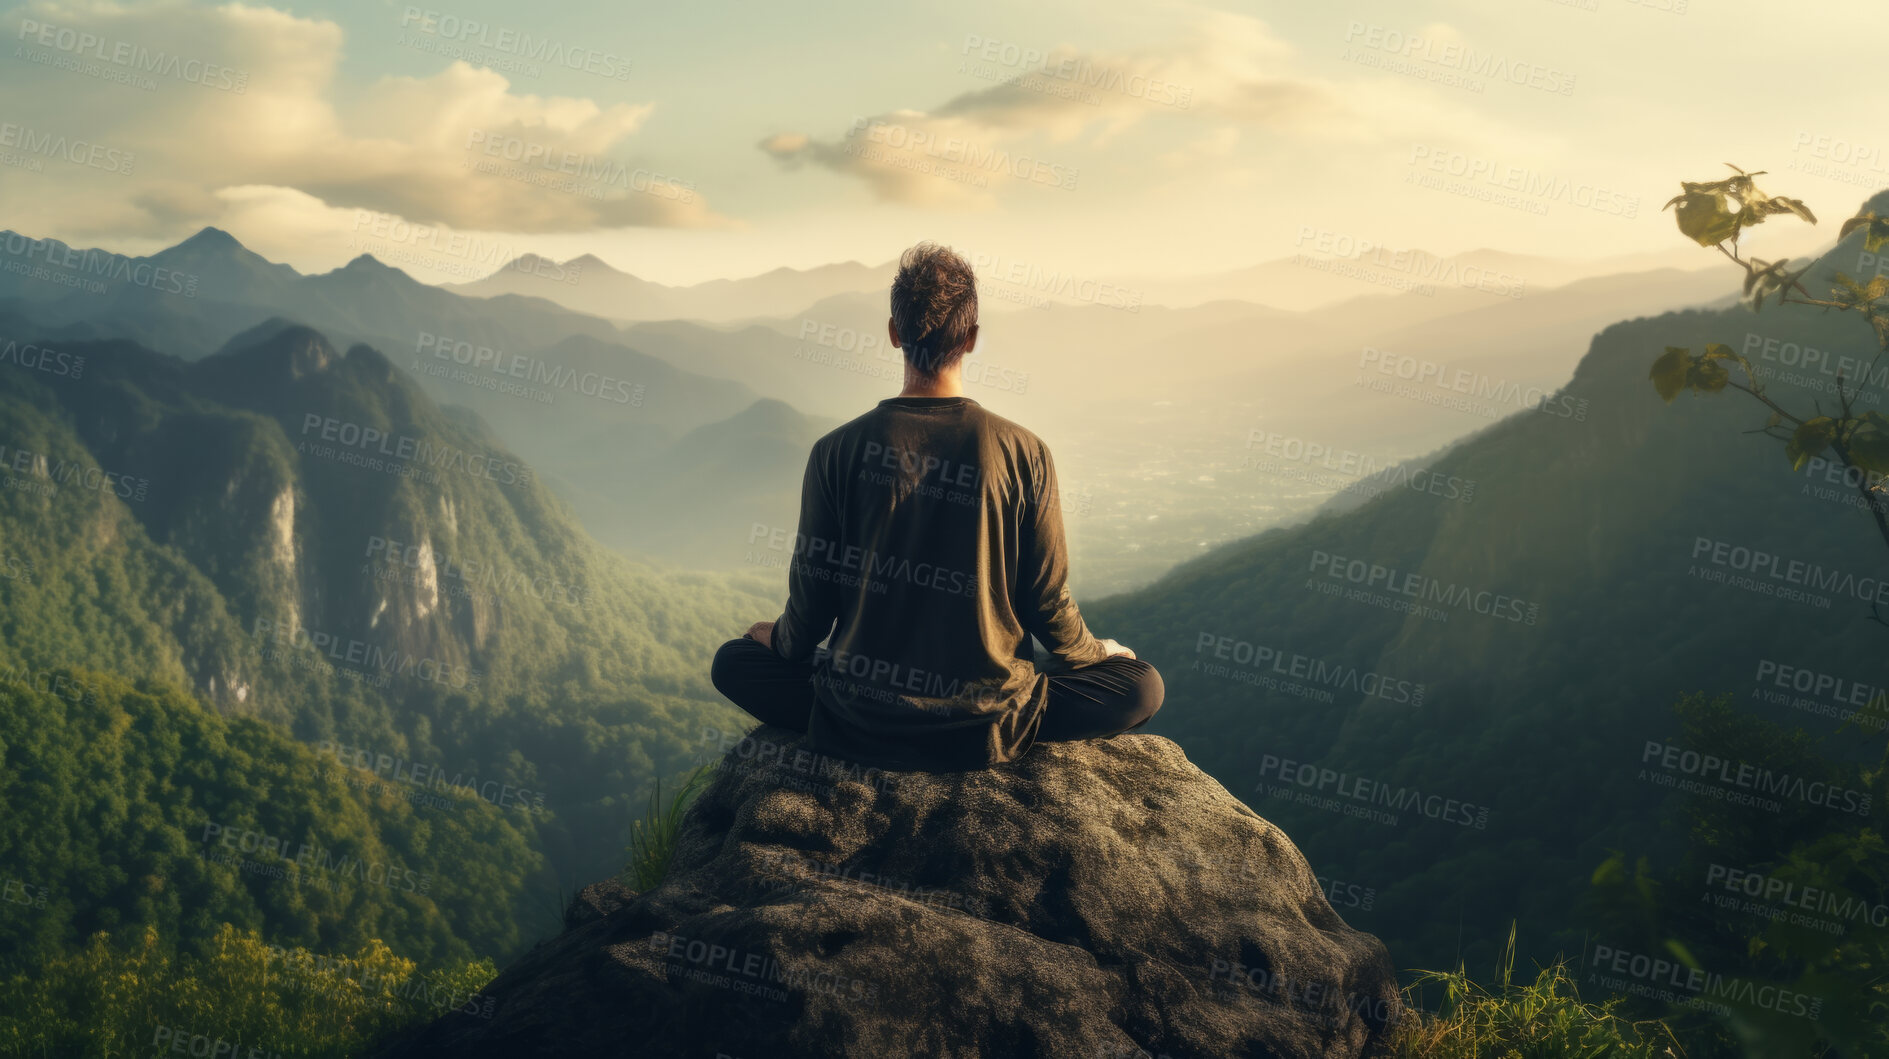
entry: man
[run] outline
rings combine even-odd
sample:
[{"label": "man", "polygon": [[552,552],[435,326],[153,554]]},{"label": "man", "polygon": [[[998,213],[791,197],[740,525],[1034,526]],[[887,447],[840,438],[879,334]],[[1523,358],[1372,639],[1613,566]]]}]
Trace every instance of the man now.
[{"label": "man", "polygon": [[[1125,646],[1092,636],[1066,588],[1067,558],[1056,475],[1048,448],[1035,434],[963,396],[960,359],[974,348],[978,334],[975,276],[963,257],[923,242],[904,253],[892,287],[889,338],[907,360],[903,391],[815,442],[806,469],[785,610],[775,622],[760,622],[716,652],[711,679],[721,692],[760,721],[808,732],[812,749],[889,769],[953,770],[985,767],[1018,759],[1034,742],[1106,737],[1139,727],[1159,709],[1165,693],[1159,673]],[[1037,671],[1031,636],[1048,650],[1055,675]]]}]

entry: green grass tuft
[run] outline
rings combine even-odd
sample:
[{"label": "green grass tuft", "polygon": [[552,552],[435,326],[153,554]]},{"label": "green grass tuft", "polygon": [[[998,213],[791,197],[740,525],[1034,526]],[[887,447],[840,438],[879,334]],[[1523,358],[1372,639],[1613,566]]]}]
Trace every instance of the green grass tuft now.
[{"label": "green grass tuft", "polygon": [[637,893],[645,893],[659,885],[667,874],[678,840],[682,820],[689,806],[713,776],[714,763],[707,763],[698,767],[688,775],[666,803],[663,798],[661,780],[654,785],[645,817],[634,824],[630,843],[626,850],[630,859],[620,877],[624,883]]},{"label": "green grass tuft", "polygon": [[[1523,984],[1512,978],[1516,944],[1513,922],[1497,980],[1492,991],[1473,981],[1462,967],[1450,972],[1418,971],[1416,981],[1405,990],[1410,1007],[1397,1035],[1393,1054],[1403,1059],[1683,1059],[1685,1053],[1668,1025],[1660,1021],[1632,1021],[1613,1014],[1620,997],[1598,1005],[1583,1003],[1565,960],[1541,968],[1532,983]],[[1420,1011],[1422,995],[1434,986],[1442,990],[1442,1002],[1434,1015]]]}]

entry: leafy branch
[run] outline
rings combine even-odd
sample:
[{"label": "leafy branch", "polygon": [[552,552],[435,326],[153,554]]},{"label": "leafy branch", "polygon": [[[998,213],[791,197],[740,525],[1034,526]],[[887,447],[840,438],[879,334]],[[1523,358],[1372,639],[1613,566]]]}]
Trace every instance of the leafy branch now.
[{"label": "leafy branch", "polygon": [[[1829,452],[1845,470],[1845,481],[1853,480],[1886,545],[1889,541],[1889,419],[1874,411],[1856,412],[1855,405],[1861,389],[1838,370],[1835,381],[1836,408],[1829,413],[1815,400],[1810,414],[1796,414],[1768,395],[1749,361],[1724,343],[1710,343],[1697,355],[1688,348],[1668,346],[1648,374],[1660,397],[1670,404],[1682,391],[1713,395],[1729,388],[1746,393],[1772,412],[1765,425],[1755,431],[1782,441],[1794,471]],[[1737,243],[1742,231],[1776,215],[1793,215],[1815,225],[1816,217],[1800,199],[1766,195],[1753,181],[1765,171],[1748,172],[1727,163],[1735,175],[1718,181],[1682,183],[1682,193],[1670,200],[1680,231],[1703,246],[1714,247],[1746,272],[1742,296],[1755,313],[1768,302],[1858,313],[1872,328],[1880,348],[1863,377],[1872,380],[1889,351],[1889,277],[1877,276],[1865,284],[1839,272],[1828,297],[1818,297],[1803,283],[1815,259],[1794,270],[1787,259],[1769,261],[1741,256]],[[1866,209],[1843,224],[1840,236],[1862,229],[1865,250],[1874,254],[1889,245],[1889,219]],[[1733,379],[1730,369],[1736,365],[1745,381]]]}]

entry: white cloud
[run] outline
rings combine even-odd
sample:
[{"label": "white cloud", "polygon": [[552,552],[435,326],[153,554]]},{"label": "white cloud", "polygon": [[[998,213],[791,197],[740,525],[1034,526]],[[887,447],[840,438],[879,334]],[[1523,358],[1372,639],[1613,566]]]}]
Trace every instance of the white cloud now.
[{"label": "white cloud", "polygon": [[503,75],[457,62],[428,77],[384,77],[341,99],[335,88],[344,35],[335,23],[237,3],[208,9],[165,0],[155,4],[42,3],[15,10],[0,26],[43,59],[83,61],[105,77],[20,59],[0,62],[1,118],[42,137],[97,142],[136,158],[128,174],[49,160],[41,171],[0,167],[0,187],[9,198],[29,198],[61,231],[169,236],[204,223],[222,223],[230,201],[221,188],[270,186],[295,190],[331,206],[385,211],[419,222],[514,232],[559,232],[630,226],[722,225],[688,175],[640,164],[629,147],[653,106],[515,93]]},{"label": "white cloud", "polygon": [[[1024,178],[999,166],[966,164],[979,159],[1050,159],[1062,170],[1079,172],[1078,160],[1148,123],[1212,122],[1221,127],[1207,134],[1187,133],[1196,146],[1164,154],[1171,161],[1229,155],[1242,128],[1272,134],[1246,141],[1253,151],[1280,137],[1322,141],[1405,144],[1424,133],[1510,137],[1515,134],[1427,88],[1375,73],[1341,82],[1297,72],[1292,48],[1256,18],[1190,5],[1178,5],[1179,37],[1164,45],[1123,52],[1086,51],[1063,45],[1024,60],[1016,48],[982,50],[970,41],[960,58],[968,75],[994,81],[989,87],[967,91],[930,110],[901,109],[856,120],[836,138],[825,141],[801,132],[775,134],[759,146],[789,168],[808,162],[864,180],[883,199],[921,205],[988,206],[996,194],[1046,182],[1035,167],[1023,167]],[[966,170],[980,179],[961,179]]]}]

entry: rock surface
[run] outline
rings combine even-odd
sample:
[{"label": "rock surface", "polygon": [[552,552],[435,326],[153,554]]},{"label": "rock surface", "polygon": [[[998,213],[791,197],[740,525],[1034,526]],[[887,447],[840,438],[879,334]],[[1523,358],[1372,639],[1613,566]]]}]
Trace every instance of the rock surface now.
[{"label": "rock surface", "polygon": [[1350,929],[1331,908],[1302,855],[1286,836],[1189,763],[1177,745],[1156,735],[1038,746],[1016,765],[968,773],[879,772],[811,753],[788,731],[762,726],[725,754],[712,782],[689,811],[667,880],[645,895],[608,882],[587,888],[571,906],[566,931],[509,966],[483,994],[497,999],[490,1018],[454,1013],[390,1046],[383,1055],[417,1057],[642,1056],[759,1059],[781,1056],[1000,1057],[1336,1057],[1379,1053],[1401,1009],[1388,954],[1373,936]]}]

